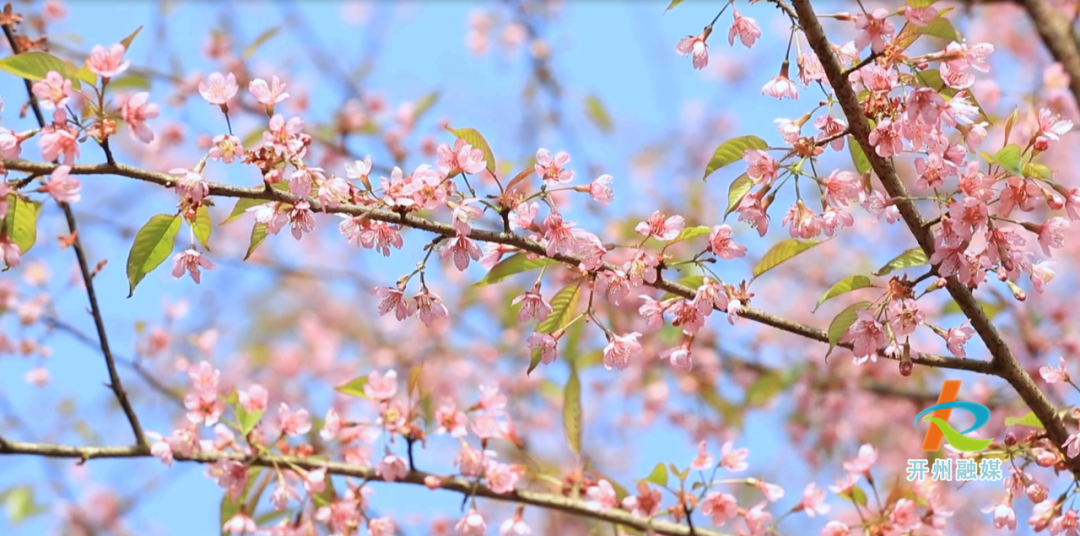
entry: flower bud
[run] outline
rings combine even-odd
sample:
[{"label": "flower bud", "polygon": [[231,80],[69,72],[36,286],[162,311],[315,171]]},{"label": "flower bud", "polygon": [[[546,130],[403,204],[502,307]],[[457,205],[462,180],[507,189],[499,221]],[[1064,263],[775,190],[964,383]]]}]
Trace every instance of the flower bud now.
[{"label": "flower bud", "polygon": [[1049,491],[1047,487],[1037,482],[1028,485],[1025,491],[1028,498],[1034,503],[1039,503],[1047,499]]},{"label": "flower bud", "polygon": [[1006,446],[1014,446],[1018,440],[1015,434],[1010,432],[1005,435],[1004,441]]}]

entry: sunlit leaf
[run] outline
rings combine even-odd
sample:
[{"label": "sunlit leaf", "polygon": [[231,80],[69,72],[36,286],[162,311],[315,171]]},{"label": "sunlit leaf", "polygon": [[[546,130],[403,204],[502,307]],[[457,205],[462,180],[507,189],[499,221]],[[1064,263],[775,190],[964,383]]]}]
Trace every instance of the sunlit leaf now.
[{"label": "sunlit leaf", "polygon": [[251,257],[251,256],[261,243],[266,239],[268,232],[267,233],[268,225],[266,224],[258,223],[253,226],[249,246],[244,257],[245,261]]},{"label": "sunlit leaf", "polygon": [[151,87],[151,83],[145,76],[127,73],[117,78],[111,79],[108,85],[108,90],[149,90]]},{"label": "sunlit leaf", "polygon": [[[544,322],[538,325],[536,332],[552,334],[566,327],[573,318],[581,291],[579,284],[573,283],[558,292],[551,300],[552,311]],[[532,372],[541,361],[541,354],[540,350],[533,350],[527,374]]]},{"label": "sunlit leaf", "polygon": [[208,243],[212,233],[212,222],[210,217],[208,208],[205,206],[200,206],[196,212],[196,216],[194,221],[188,221],[194,234],[201,244],[209,251],[210,249]]},{"label": "sunlit leaf", "polygon": [[853,136],[846,141],[856,170],[860,175],[864,174],[871,169],[871,164],[867,156]]},{"label": "sunlit leaf", "polygon": [[280,25],[269,28],[258,35],[252,43],[245,47],[242,53],[244,59],[250,59],[260,47],[269,41],[279,33],[282,28]]},{"label": "sunlit leaf", "polygon": [[[977,300],[978,304],[982,309],[987,318],[992,320],[1004,310],[1004,305],[1000,303],[993,303]],[[946,303],[941,312],[942,315],[955,314],[962,314],[960,307],[954,300],[951,300]]]},{"label": "sunlit leaf", "polygon": [[418,120],[435,105],[441,95],[439,91],[434,91],[427,94],[416,102],[413,114],[414,120]]},{"label": "sunlit leaf", "polygon": [[695,226],[683,229],[673,242],[679,242],[691,239],[699,236],[708,234],[711,232],[711,228],[707,226]]},{"label": "sunlit leaf", "polygon": [[871,281],[868,277],[860,275],[853,275],[845,278],[836,283],[819,298],[814,309],[815,312],[824,302],[839,295],[859,289],[868,287],[872,285]]},{"label": "sunlit leaf", "polygon": [[585,113],[588,118],[601,132],[608,133],[612,132],[614,128],[614,124],[610,115],[599,98],[595,95],[590,94],[585,99]]},{"label": "sunlit leaf", "polygon": [[683,2],[685,0],[671,0],[670,4],[668,6],[665,10],[665,14],[668,10],[669,11]]},{"label": "sunlit leaf", "polygon": [[717,148],[707,165],[703,178],[703,180],[707,179],[712,173],[719,169],[742,159],[744,153],[748,150],[764,150],[768,148],[768,144],[762,139],[758,137],[750,135],[751,136],[743,136],[734,138],[723,143]]},{"label": "sunlit leaf", "polygon": [[446,129],[473,147],[481,150],[484,155],[488,171],[493,174],[495,173],[495,159],[491,147],[483,136],[476,130],[471,128],[455,129],[446,126]]},{"label": "sunlit leaf", "polygon": [[646,481],[666,488],[668,480],[668,474],[667,467],[662,463],[658,463],[646,478]]},{"label": "sunlit leaf", "polygon": [[41,208],[41,204],[20,197],[14,194],[9,194],[7,198],[8,212],[3,223],[3,228],[11,239],[18,245],[22,254],[27,253],[36,242],[37,221]]},{"label": "sunlit leaf", "polygon": [[915,247],[904,252],[888,262],[881,268],[873,273],[874,276],[882,276],[890,273],[896,270],[906,268],[927,264],[928,260],[924,251],[919,247]]},{"label": "sunlit leaf", "polygon": [[10,488],[0,493],[0,504],[3,504],[6,511],[10,525],[18,525],[27,519],[47,511],[44,507],[37,504],[34,498],[34,491],[32,487],[27,485]]},{"label": "sunlit leaf", "polygon": [[529,259],[527,254],[519,252],[501,261],[490,270],[487,275],[475,284],[475,286],[483,286],[497,283],[504,280],[513,275],[537,269],[546,266],[559,263],[558,262],[548,258]]},{"label": "sunlit leaf", "polygon": [[130,286],[129,293],[129,299],[133,294],[134,290],[141,280],[168,258],[173,249],[175,238],[181,227],[182,219],[179,215],[158,214],[154,216],[137,232],[127,260],[127,273]]},{"label": "sunlit leaf", "polygon": [[264,413],[264,410],[258,410],[250,412],[245,409],[242,404],[235,404],[235,410],[237,418],[242,430],[242,436],[246,437],[251,431],[260,421]]},{"label": "sunlit leaf", "polygon": [[747,195],[754,185],[754,181],[750,178],[748,174],[743,173],[730,184],[728,192],[728,204],[724,214],[724,219],[726,222],[726,217],[732,212],[736,210],[743,199]]},{"label": "sunlit leaf", "polygon": [[576,367],[571,367],[571,372],[563,391],[563,415],[564,429],[568,446],[574,454],[581,455],[582,433],[581,384]]},{"label": "sunlit leaf", "polygon": [[960,39],[959,34],[952,24],[947,18],[940,17],[930,21],[925,27],[917,28],[916,33],[923,35],[927,35],[940,38],[949,41],[956,41]]},{"label": "sunlit leaf", "polygon": [[1032,412],[1030,412],[1021,417],[1007,417],[1004,422],[1006,426],[1027,426],[1042,429],[1045,427],[1044,426],[1039,418]]},{"label": "sunlit leaf", "polygon": [[[691,275],[679,279],[676,283],[680,285],[696,291],[704,282],[705,276],[701,275]],[[678,295],[668,292],[662,296],[661,301],[674,297],[679,297]]]},{"label": "sunlit leaf", "polygon": [[840,312],[831,322],[828,329],[829,347],[827,355],[835,348],[841,338],[857,320],[857,312],[869,306],[871,302],[867,301],[862,301],[852,305]]},{"label": "sunlit leaf", "polygon": [[1004,147],[994,155],[994,161],[1000,165],[1004,169],[1016,176],[1022,176],[1022,172],[1020,166],[1022,159],[1022,149],[1017,145],[1011,144]]},{"label": "sunlit leaf", "polygon": [[752,272],[754,277],[756,278],[771,269],[812,248],[821,242],[815,241],[807,241],[805,242],[794,239],[786,239],[770,248],[755,267]]},{"label": "sunlit leaf", "polygon": [[353,379],[342,385],[335,387],[335,390],[343,394],[350,396],[365,398],[367,397],[364,388],[368,382],[368,376],[364,375]]},{"label": "sunlit leaf", "polygon": [[121,40],[120,44],[124,47],[125,51],[130,51],[131,45],[134,40],[139,34],[144,26],[140,26],[129,35]]},{"label": "sunlit leaf", "polygon": [[55,71],[69,79],[76,79],[74,73],[64,61],[47,53],[38,51],[30,51],[0,59],[0,69],[7,72],[28,80],[37,81],[44,79],[50,71]]},{"label": "sunlit leaf", "polygon": [[1017,122],[1019,117],[1019,111],[1018,107],[1014,107],[1014,110],[1007,119],[1004,130],[1004,143],[1008,144],[1010,140],[1012,130]]}]

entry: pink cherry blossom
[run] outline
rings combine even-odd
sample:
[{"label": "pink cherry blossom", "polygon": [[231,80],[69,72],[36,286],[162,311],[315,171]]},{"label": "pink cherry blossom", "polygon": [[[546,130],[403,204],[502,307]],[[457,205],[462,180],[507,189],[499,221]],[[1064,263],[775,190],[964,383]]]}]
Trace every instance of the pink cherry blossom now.
[{"label": "pink cherry blossom", "polygon": [[1059,356],[1059,364],[1056,366],[1045,365],[1039,368],[1039,373],[1043,380],[1050,384],[1056,383],[1060,381],[1069,381],[1070,377],[1066,369],[1066,364],[1063,356]]},{"label": "pink cherry blossom", "polygon": [[646,221],[638,223],[635,227],[635,232],[644,236],[651,237],[661,241],[668,241],[673,240],[678,237],[685,225],[685,221],[682,216],[676,215],[668,217],[663,213],[659,211],[655,211]]},{"label": "pink cherry blossom", "polygon": [[380,462],[375,469],[375,474],[388,482],[392,482],[405,478],[408,474],[409,470],[407,462],[402,457],[394,455],[387,455]]},{"label": "pink cherry blossom", "polygon": [[591,183],[588,188],[591,197],[606,208],[614,198],[613,190],[609,186],[613,179],[608,173],[600,176]]},{"label": "pink cherry blossom", "polygon": [[72,168],[66,165],[57,167],[50,175],[50,179],[45,188],[52,197],[59,203],[76,203],[80,201],[81,197],[80,193],[81,187],[80,181],[75,177],[69,175]]},{"label": "pink cherry blossom", "polygon": [[209,194],[209,185],[200,173],[186,168],[173,168],[169,173],[177,178],[174,188],[179,195],[189,197],[193,203],[201,203],[205,197]]},{"label": "pink cherry blossom", "polygon": [[824,490],[817,487],[815,483],[811,482],[804,490],[800,505],[809,517],[813,517],[827,514],[831,508],[825,501],[826,496]]},{"label": "pink cherry blossom", "polygon": [[201,274],[200,268],[209,270],[214,268],[214,264],[193,248],[184,251],[174,256],[172,274],[175,280],[183,276],[185,272],[189,273],[191,278],[196,284],[200,284]]},{"label": "pink cherry blossom", "polygon": [[788,77],[786,73],[786,65],[784,72],[772,79],[763,86],[761,93],[779,99],[787,98],[795,100],[798,100],[798,91],[797,87]]},{"label": "pink cherry blossom", "polygon": [[160,111],[160,106],[149,102],[149,92],[138,92],[126,100],[121,108],[121,118],[129,127],[132,137],[146,143],[153,142],[155,135],[146,123],[147,120],[158,118]]},{"label": "pink cherry blossom", "polygon": [[511,303],[512,306],[520,305],[518,316],[519,321],[525,322],[534,317],[540,322],[544,322],[552,311],[551,305],[547,303],[537,290],[533,290],[515,298]]},{"label": "pink cherry blossom", "polygon": [[565,168],[570,160],[570,156],[565,151],[561,151],[552,156],[549,150],[542,148],[537,151],[536,156],[535,172],[544,182],[549,187],[562,183],[572,182],[574,176],[574,172]]},{"label": "pink cherry blossom", "polygon": [[706,41],[708,35],[704,33],[696,36],[691,35],[682,39],[676,44],[675,51],[682,56],[691,55],[693,67],[698,70],[705,68],[708,64],[709,59],[708,54],[708,49]]},{"label": "pink cherry blossom", "polygon": [[736,498],[732,494],[710,491],[704,498],[701,503],[701,510],[703,514],[711,517],[713,525],[720,526],[724,526],[728,520],[735,518],[738,512],[738,506]]},{"label": "pink cherry blossom", "polygon": [[878,452],[871,444],[863,444],[859,449],[857,457],[842,464],[843,468],[847,471],[854,474],[860,474],[867,473],[877,460],[878,456]]},{"label": "pink cherry blossom", "polygon": [[239,89],[235,75],[231,73],[224,77],[221,73],[215,72],[210,75],[207,80],[199,82],[198,87],[199,94],[209,103],[224,106],[235,97]]},{"label": "pink cherry blossom", "polygon": [[363,388],[365,396],[373,400],[381,401],[388,400],[394,397],[397,392],[398,387],[397,382],[397,374],[395,370],[391,369],[384,374],[376,371],[369,373],[367,382]]},{"label": "pink cherry blossom", "polygon": [[209,152],[209,157],[215,161],[222,161],[225,163],[231,163],[237,158],[242,158],[244,154],[244,149],[240,140],[235,136],[227,134],[221,134],[213,138],[213,145]]},{"label": "pink cherry blossom", "polygon": [[238,399],[240,404],[246,411],[251,412],[264,411],[267,406],[268,398],[268,393],[265,388],[257,384],[253,384],[248,389],[238,391]]},{"label": "pink cherry blossom", "polygon": [[41,108],[45,110],[51,110],[57,108],[63,108],[68,102],[73,90],[71,81],[65,78],[59,73],[55,71],[49,71],[44,79],[34,83],[32,87],[32,92],[36,97]]},{"label": "pink cherry blossom", "polygon": [[[285,90],[287,85],[281,81],[278,76],[272,75],[270,83],[260,78],[256,78],[249,83],[248,89],[258,102],[267,107],[268,111],[272,112],[274,105],[284,101],[291,96]],[[230,97],[225,100],[229,100]]]},{"label": "pink cherry blossom", "polygon": [[87,61],[87,65],[90,71],[104,78],[112,78],[128,69],[131,63],[130,61],[122,61],[126,50],[123,44],[114,44],[106,51],[101,45],[97,45],[93,48]]},{"label": "pink cherry blossom", "polygon": [[534,333],[528,337],[527,342],[529,349],[535,352],[539,352],[542,364],[549,364],[555,360],[557,356],[557,341],[552,335],[545,333]]},{"label": "pink cherry blossom", "polygon": [[756,41],[762,34],[761,30],[753,18],[743,17],[738,10],[732,8],[734,20],[728,35],[729,45],[733,46],[736,36],[737,36],[742,44],[748,48],[752,47]]},{"label": "pink cherry blossom", "polygon": [[595,510],[615,508],[618,506],[618,500],[615,491],[610,482],[604,479],[600,479],[597,484],[589,487],[586,491],[586,496],[590,508]]},{"label": "pink cherry blossom", "polygon": [[311,428],[308,411],[302,408],[295,411],[290,410],[290,407],[285,403],[281,403],[278,409],[278,426],[284,434],[295,436],[307,434]]},{"label": "pink cherry blossom", "polygon": [[885,49],[887,39],[891,38],[895,30],[893,23],[888,20],[889,13],[886,9],[878,8],[870,14],[860,13],[855,20],[856,27],[860,30],[855,39],[855,47],[860,51],[870,44],[873,52],[880,53]]},{"label": "pink cherry blossom", "polygon": [[474,507],[462,518],[458,522],[455,526],[458,536],[485,536],[487,526],[484,518]]},{"label": "pink cherry blossom", "polygon": [[606,369],[610,371],[613,367],[623,371],[629,366],[630,362],[639,359],[642,352],[641,344],[636,340],[642,335],[636,331],[625,335],[610,335],[608,344],[605,347],[603,353],[603,362]]},{"label": "pink cherry blossom", "polygon": [[409,305],[409,316],[416,315],[425,325],[430,326],[438,319],[444,319],[448,318],[448,310],[442,301],[441,296],[426,289],[415,296]]}]

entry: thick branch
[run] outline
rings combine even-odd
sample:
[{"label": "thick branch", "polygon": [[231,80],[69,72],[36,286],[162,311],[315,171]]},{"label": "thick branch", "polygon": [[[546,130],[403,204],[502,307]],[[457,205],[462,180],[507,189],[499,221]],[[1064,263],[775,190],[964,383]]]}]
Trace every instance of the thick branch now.
[{"label": "thick branch", "polygon": [[[862,148],[884,188],[893,199],[903,219],[929,259],[934,252],[933,237],[914,204],[908,197],[906,189],[890,160],[879,156],[869,141],[870,128],[854,89],[843,77],[843,68],[835,54],[809,0],[792,0],[808,41],[821,63],[848,121],[853,138]],[[993,373],[1009,382],[1028,406],[1046,426],[1049,437],[1060,447],[1069,434],[1054,407],[1022,367],[976,301],[970,290],[954,277],[948,278],[947,289],[989,349],[992,357]],[[1080,471],[1080,461],[1075,461],[1074,469]]]},{"label": "thick branch", "polygon": [[[347,204],[332,207],[322,207],[316,200],[306,200],[314,211],[354,215],[422,230],[448,237],[456,236],[457,230],[451,225],[384,209]],[[153,183],[170,188],[175,185],[175,177],[120,164],[82,164],[71,166],[71,175],[117,175]],[[824,343],[829,343],[827,331],[771,314],[752,307],[743,307],[739,316],[777,329]],[[213,196],[267,200],[295,204],[302,200],[286,191],[261,187],[240,187],[209,183],[209,194]],[[507,245],[542,256],[547,256],[545,247],[540,243],[512,233],[473,229],[468,236],[478,241]],[[950,358],[925,354],[913,356],[913,362],[925,366],[972,371],[987,374],[992,372],[992,363],[973,359]],[[49,174],[58,165],[20,160],[0,160],[4,169],[33,173]],[[696,290],[665,279],[659,279],[649,286],[689,299],[695,296]],[[572,256],[557,254],[549,257],[573,267],[580,265],[580,259]],[[839,345],[849,349],[851,345]]]},{"label": "thick branch", "polygon": [[[425,477],[434,476],[443,480],[438,488],[467,495],[471,494],[494,500],[524,504],[633,528],[639,530],[674,536],[692,535],[705,536],[724,536],[716,531],[696,529],[692,532],[689,527],[665,521],[651,521],[635,517],[626,511],[615,509],[594,510],[588,507],[585,502],[553,494],[521,490],[506,494],[500,494],[488,488],[460,478],[451,477],[447,478],[420,471],[410,471],[405,477],[395,482],[414,485],[424,485]],[[32,455],[45,457],[78,459],[82,462],[93,459],[106,458],[146,458],[151,456],[144,448],[119,446],[101,447],[79,447],[63,445],[18,442],[9,440],[0,440],[0,455]],[[326,469],[328,474],[356,477],[369,481],[383,481],[372,469],[355,465],[288,456],[273,456],[267,455],[248,462],[252,465],[272,468],[296,466],[306,470]],[[243,454],[230,452],[201,452],[189,457],[174,455],[174,460],[207,464],[223,460],[248,461]]]},{"label": "thick branch", "polygon": [[[69,203],[60,202],[58,203],[64,214],[71,237],[71,243],[76,255],[82,279],[84,284],[100,345],[101,351],[105,359],[109,376],[109,386],[114,393],[131,427],[137,445],[144,445],[145,439],[138,418],[122,385],[108,341],[103,318],[97,299],[93,283],[93,278],[86,255],[79,236],[76,220]],[[40,127],[45,127],[45,120],[30,81],[23,80],[36,120]],[[14,55],[21,52],[12,24],[5,24],[2,29]],[[111,154],[106,143],[101,145],[112,162]]]}]

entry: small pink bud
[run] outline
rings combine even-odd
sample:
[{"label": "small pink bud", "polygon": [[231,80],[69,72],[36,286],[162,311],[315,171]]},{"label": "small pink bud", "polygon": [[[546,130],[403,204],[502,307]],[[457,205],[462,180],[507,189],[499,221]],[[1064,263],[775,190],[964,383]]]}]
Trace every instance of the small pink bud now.
[{"label": "small pink bud", "polygon": [[440,488],[443,482],[441,478],[433,475],[430,475],[424,478],[424,482],[425,486],[432,490],[435,490]]},{"label": "small pink bud", "polygon": [[1014,446],[1017,442],[1017,438],[1015,434],[1010,432],[1005,435],[1004,441],[1007,446]]}]

